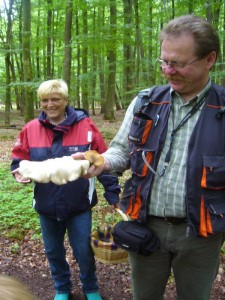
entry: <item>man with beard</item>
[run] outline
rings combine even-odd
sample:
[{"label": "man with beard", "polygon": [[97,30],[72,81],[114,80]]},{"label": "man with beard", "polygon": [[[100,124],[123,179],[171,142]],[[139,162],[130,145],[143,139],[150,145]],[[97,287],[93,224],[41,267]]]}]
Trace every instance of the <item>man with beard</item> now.
[{"label": "man with beard", "polygon": [[[163,300],[166,286],[172,271],[175,279],[178,300],[205,300],[210,299],[211,289],[218,270],[220,251],[222,245],[225,226],[225,141],[224,137],[225,129],[225,88],[212,83],[209,75],[218,57],[220,48],[218,35],[209,23],[201,18],[191,15],[176,18],[169,22],[160,32],[161,54],[158,60],[163,75],[167,80],[169,84],[164,86],[157,86],[141,92],[133,101],[128,108],[122,125],[107,151],[103,155],[105,159],[104,166],[97,168],[93,167],[89,168],[89,176],[93,176],[105,171],[114,170],[122,172],[130,166],[132,175],[125,185],[120,205],[123,211],[133,219],[144,223],[152,229],[160,240],[160,249],[148,256],[130,252],[129,256],[132,272],[133,298],[137,300]],[[75,158],[83,156],[76,154]]]}]

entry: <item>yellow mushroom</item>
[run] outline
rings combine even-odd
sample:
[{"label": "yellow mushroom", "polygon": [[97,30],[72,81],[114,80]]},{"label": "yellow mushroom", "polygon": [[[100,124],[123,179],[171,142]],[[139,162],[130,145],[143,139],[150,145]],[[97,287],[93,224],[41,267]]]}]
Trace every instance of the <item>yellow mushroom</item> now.
[{"label": "yellow mushroom", "polygon": [[104,160],[103,156],[99,154],[96,150],[89,150],[84,153],[84,158],[90,162],[90,163],[96,165],[94,166],[98,167],[104,164]]}]

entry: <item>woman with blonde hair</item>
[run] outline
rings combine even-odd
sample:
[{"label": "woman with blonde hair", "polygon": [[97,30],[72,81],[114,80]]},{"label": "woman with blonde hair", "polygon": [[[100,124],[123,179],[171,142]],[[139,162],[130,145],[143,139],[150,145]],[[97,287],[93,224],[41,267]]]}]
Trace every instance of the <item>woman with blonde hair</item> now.
[{"label": "woman with blonde hair", "polygon": [[[90,238],[92,223],[92,209],[98,202],[94,179],[80,178],[61,184],[55,181],[48,182],[40,178],[35,179],[28,176],[23,176],[20,166],[26,161],[35,162],[40,162],[68,157],[77,152],[85,152],[89,150],[95,150],[100,154],[106,151],[107,147],[99,131],[85,110],[71,107],[68,103],[68,87],[65,81],[58,79],[43,81],[36,92],[38,96],[42,110],[39,117],[25,124],[19,135],[12,152],[12,161],[11,170],[15,177],[16,181],[25,184],[34,179],[34,207],[39,216],[46,255],[49,263],[52,277],[54,282],[55,294],[54,300],[68,300],[72,298],[71,269],[66,258],[66,250],[64,246],[65,235],[67,231],[74,258],[78,261],[79,271],[79,277],[82,284],[82,289],[87,300],[103,300],[98,291],[99,287],[97,281],[95,259],[90,243]],[[97,178],[104,188],[104,196],[111,207],[119,203],[119,195],[120,189],[117,176],[105,172]],[[67,173],[70,167],[63,164],[57,176],[57,181],[63,182],[62,174]],[[75,170],[69,173],[71,175]]]}]

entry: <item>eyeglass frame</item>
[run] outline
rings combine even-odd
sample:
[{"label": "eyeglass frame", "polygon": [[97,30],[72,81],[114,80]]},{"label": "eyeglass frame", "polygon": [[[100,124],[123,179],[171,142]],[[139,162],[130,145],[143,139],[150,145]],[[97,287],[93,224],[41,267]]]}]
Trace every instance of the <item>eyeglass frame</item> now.
[{"label": "eyeglass frame", "polygon": [[[162,69],[168,69],[166,68],[171,67],[175,69],[176,70],[182,69],[189,65],[190,65],[195,62],[199,60],[201,60],[201,58],[197,58],[186,63],[168,62],[168,63],[160,58],[158,58],[157,57],[156,62],[160,62],[161,64],[161,65],[160,65]],[[166,64],[164,65],[166,66],[162,66],[162,64]]]}]

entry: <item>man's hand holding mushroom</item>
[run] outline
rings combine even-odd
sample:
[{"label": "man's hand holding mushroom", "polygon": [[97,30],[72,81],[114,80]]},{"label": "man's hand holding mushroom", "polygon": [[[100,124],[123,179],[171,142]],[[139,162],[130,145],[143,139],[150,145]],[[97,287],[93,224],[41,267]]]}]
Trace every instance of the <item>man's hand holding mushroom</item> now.
[{"label": "man's hand holding mushroom", "polygon": [[102,172],[106,171],[106,172],[111,170],[111,166],[107,159],[105,158],[100,154],[96,151],[92,150],[84,152],[78,152],[74,154],[70,155],[72,156],[74,160],[86,160],[90,161],[90,166],[87,171],[87,174],[83,177],[88,178],[89,178],[100,175]]}]

